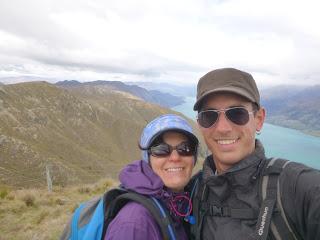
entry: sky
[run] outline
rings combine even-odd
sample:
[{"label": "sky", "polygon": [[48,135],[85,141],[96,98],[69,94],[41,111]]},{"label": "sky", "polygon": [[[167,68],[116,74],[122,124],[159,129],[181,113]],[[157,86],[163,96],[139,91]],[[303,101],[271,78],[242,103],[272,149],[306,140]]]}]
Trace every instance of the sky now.
[{"label": "sky", "polygon": [[259,86],[270,86],[280,84],[320,84],[320,26],[319,1],[307,0],[303,1],[287,0],[165,0],[158,1],[140,0],[0,0],[0,82],[11,83],[41,78],[51,81],[62,80],[77,80],[81,81],[104,80],[168,82],[179,84],[196,84],[200,77],[213,69],[225,67],[233,67],[252,73]]}]

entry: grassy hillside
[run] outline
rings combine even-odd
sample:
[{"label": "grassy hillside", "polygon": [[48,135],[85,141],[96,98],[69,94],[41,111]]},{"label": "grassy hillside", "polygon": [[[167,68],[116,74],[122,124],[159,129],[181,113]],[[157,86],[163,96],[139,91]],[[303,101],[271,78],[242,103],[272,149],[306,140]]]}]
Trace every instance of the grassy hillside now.
[{"label": "grassy hillside", "polygon": [[147,122],[161,114],[172,112],[171,110],[147,103],[130,94],[94,86],[88,86],[66,90],[45,82],[31,82],[0,86],[0,183],[11,186],[20,187],[46,187],[46,167],[50,170],[54,185],[63,186],[76,183],[87,183],[94,182],[103,177],[115,177],[119,169],[125,164],[140,157],[137,144],[141,131]]},{"label": "grassy hillside", "polygon": [[[66,90],[45,82],[34,82],[0,86],[0,233],[0,240],[13,240],[24,239],[43,240],[58,239],[65,225],[78,204],[102,193],[118,184],[114,179],[117,175],[120,168],[127,163],[140,157],[137,144],[141,131],[147,122],[159,115],[174,111],[145,102],[134,96],[124,92],[107,89],[96,86],[78,87]],[[46,167],[50,170],[50,174],[53,180],[53,191],[49,193],[46,187]],[[191,124],[195,127],[195,123],[190,120]]]},{"label": "grassy hillside", "polygon": [[6,187],[0,186],[0,240],[20,240],[24,239],[41,240],[54,240],[59,239],[65,225],[69,220],[72,213],[78,204],[95,196],[99,196],[104,192],[112,187],[116,186],[118,183],[110,179],[103,179],[96,183],[95,184],[62,188],[55,187],[53,192],[50,193],[44,189],[11,190]]}]

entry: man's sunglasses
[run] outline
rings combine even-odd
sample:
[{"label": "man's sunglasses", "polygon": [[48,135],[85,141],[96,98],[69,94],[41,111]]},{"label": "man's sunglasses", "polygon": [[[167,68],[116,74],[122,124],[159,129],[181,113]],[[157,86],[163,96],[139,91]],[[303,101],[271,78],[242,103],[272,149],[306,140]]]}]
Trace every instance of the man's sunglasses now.
[{"label": "man's sunglasses", "polygon": [[242,107],[234,107],[230,108],[217,110],[207,110],[199,112],[197,118],[199,125],[203,127],[204,128],[209,128],[215,124],[218,120],[219,116],[220,113],[224,113],[227,119],[231,121],[233,123],[239,125],[244,125],[248,123],[249,119],[249,114],[253,114],[255,112],[253,111],[248,111],[246,108]]},{"label": "man's sunglasses", "polygon": [[170,156],[173,150],[176,150],[179,155],[182,156],[190,156],[194,155],[196,151],[196,147],[195,145],[188,142],[183,142],[176,146],[172,146],[165,143],[162,143],[152,146],[148,149],[148,153],[155,157],[165,157]]}]

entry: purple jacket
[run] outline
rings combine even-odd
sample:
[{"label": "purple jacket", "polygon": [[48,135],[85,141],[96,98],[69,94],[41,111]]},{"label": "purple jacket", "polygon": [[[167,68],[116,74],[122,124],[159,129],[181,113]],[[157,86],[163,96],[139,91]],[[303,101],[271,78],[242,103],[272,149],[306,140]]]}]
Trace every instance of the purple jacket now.
[{"label": "purple jacket", "polygon": [[[124,206],[110,224],[106,233],[105,240],[163,240],[161,233],[160,228],[147,209],[140,204],[134,202],[130,202]],[[169,204],[169,202],[175,194],[164,189],[163,183],[159,176],[155,174],[146,161],[135,161],[124,168],[120,173],[119,178],[122,186],[128,189],[144,195],[153,196],[161,200],[165,203]],[[182,219],[176,216],[173,216],[175,229],[177,234],[177,239],[182,240],[187,240],[187,237],[182,225]]]}]

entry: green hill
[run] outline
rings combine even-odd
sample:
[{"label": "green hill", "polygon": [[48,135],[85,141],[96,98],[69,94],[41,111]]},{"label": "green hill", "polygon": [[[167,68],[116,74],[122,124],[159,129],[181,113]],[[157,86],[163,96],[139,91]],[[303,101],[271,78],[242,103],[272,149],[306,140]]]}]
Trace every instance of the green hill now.
[{"label": "green hill", "polygon": [[161,114],[172,112],[171,110],[145,102],[138,98],[128,93],[101,88],[97,86],[86,86],[67,90],[45,82],[31,82],[0,86],[0,183],[7,185],[22,187],[31,187],[46,186],[46,167],[50,168],[50,174],[55,185],[67,185],[77,183],[88,183],[96,181],[103,177],[116,177],[118,170],[125,164],[140,157],[137,144],[142,129],[148,121]]}]

